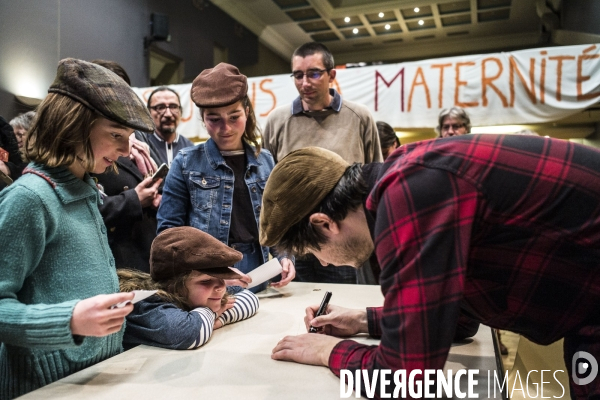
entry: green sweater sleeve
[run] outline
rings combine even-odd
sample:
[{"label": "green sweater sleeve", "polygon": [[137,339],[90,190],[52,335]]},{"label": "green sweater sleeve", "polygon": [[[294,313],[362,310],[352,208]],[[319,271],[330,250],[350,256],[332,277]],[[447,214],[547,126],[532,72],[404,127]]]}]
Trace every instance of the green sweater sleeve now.
[{"label": "green sweater sleeve", "polygon": [[[74,299],[53,304],[45,304],[44,297],[53,291],[66,290],[62,288],[47,288],[31,285],[30,278],[43,258],[46,245],[55,235],[60,219],[51,215],[43,201],[37,194],[25,187],[15,187],[0,194],[0,250],[0,314],[0,341],[6,344],[41,349],[63,348],[77,345],[70,330],[70,322],[74,306],[80,300]],[[29,299],[30,304],[24,304],[24,299]]]}]

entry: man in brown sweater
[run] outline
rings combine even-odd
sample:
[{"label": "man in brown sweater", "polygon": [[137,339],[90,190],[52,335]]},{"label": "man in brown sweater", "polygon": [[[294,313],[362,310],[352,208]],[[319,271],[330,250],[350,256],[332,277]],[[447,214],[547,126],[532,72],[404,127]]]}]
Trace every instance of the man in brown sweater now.
[{"label": "man in brown sweater", "polygon": [[[267,120],[263,135],[263,146],[272,153],[276,163],[290,152],[304,147],[315,146],[324,148],[336,153],[349,163],[367,163],[383,161],[376,124],[368,109],[362,105],[342,99],[339,93],[329,85],[335,79],[336,73],[333,57],[327,47],[320,43],[312,42],[303,45],[296,49],[291,60],[292,76],[299,95],[292,104],[279,107],[270,114]],[[325,268],[311,255],[296,260],[297,281],[344,283],[356,283],[356,272],[352,267],[332,268]]]}]

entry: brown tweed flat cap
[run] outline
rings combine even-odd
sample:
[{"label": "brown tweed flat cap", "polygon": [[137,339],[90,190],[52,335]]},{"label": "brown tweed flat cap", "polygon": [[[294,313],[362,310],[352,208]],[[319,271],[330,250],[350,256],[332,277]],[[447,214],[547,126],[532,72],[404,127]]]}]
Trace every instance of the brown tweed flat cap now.
[{"label": "brown tweed flat cap", "polygon": [[260,243],[264,246],[275,246],[291,226],[297,223],[315,208],[336,185],[350,165],[337,154],[325,149],[316,147],[308,147],[291,152],[278,163],[269,176],[263,195],[260,219]]},{"label": "brown tweed flat cap", "polygon": [[241,278],[241,275],[228,268],[243,259],[242,253],[231,248],[212,236],[196,228],[185,226],[166,229],[154,239],[151,247],[150,264],[150,274],[153,280],[162,281],[183,273],[196,270],[211,276],[224,279],[234,279]]},{"label": "brown tweed flat cap", "polygon": [[154,131],[154,123],[147,108],[141,100],[122,78],[102,66],[81,60],[70,58],[59,61],[56,78],[48,90],[51,93],[57,93],[67,96],[93,110],[108,119],[131,128],[148,132]]},{"label": "brown tweed flat cap", "polygon": [[248,87],[247,82],[247,77],[239,72],[238,68],[232,65],[225,63],[220,63],[213,68],[204,70],[194,79],[191,90],[191,99],[198,107],[205,108],[221,107],[230,105],[242,99],[246,96]]}]

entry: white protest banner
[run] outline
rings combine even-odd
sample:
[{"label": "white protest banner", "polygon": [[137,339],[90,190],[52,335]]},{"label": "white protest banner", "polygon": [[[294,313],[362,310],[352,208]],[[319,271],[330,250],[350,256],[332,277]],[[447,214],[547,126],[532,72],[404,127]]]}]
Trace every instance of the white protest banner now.
[{"label": "white protest banner", "polygon": [[[541,48],[510,52],[463,56],[338,70],[333,86],[346,99],[367,105],[376,120],[386,121],[395,128],[433,128],[437,122],[437,116],[442,109],[454,106],[465,107],[474,125],[495,125],[549,122],[574,114],[597,102],[600,95],[600,45],[570,46]],[[287,74],[248,78],[248,94],[254,106],[259,126],[264,126],[268,114],[276,107],[290,104],[298,95],[292,78]],[[180,94],[183,109],[182,120],[178,130],[185,137],[209,138],[196,109],[190,98],[191,83],[169,86]],[[153,88],[133,88],[145,101]]]}]

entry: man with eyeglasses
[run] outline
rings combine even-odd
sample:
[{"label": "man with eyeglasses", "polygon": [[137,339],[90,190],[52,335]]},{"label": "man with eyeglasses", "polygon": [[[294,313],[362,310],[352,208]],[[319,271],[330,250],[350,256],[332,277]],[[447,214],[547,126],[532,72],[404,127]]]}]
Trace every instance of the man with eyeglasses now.
[{"label": "man with eyeglasses", "polygon": [[143,134],[145,138],[135,137],[149,144],[151,151],[151,156],[158,165],[165,163],[170,166],[173,159],[181,149],[193,146],[193,143],[188,139],[178,134],[176,130],[181,118],[181,103],[178,93],[169,87],[162,86],[155,89],[148,98],[147,105],[155,125],[155,131],[151,134]]},{"label": "man with eyeglasses", "polygon": [[[315,42],[309,42],[296,49],[291,58],[292,73],[291,77],[299,94],[292,104],[279,107],[269,114],[263,134],[263,146],[271,152],[276,162],[281,161],[289,152],[306,147],[315,146],[327,149],[336,153],[349,163],[359,163],[364,164],[383,161],[376,124],[369,110],[363,105],[343,99],[337,91],[330,87],[336,76],[333,56],[325,45]],[[332,268],[324,268],[311,254],[296,260],[296,281],[312,282],[356,283],[356,272],[352,267]]]},{"label": "man with eyeglasses", "polygon": [[441,138],[464,135],[469,134],[471,130],[471,124],[470,119],[465,110],[459,107],[454,107],[442,110],[438,117],[438,126],[436,127],[436,131]]}]

